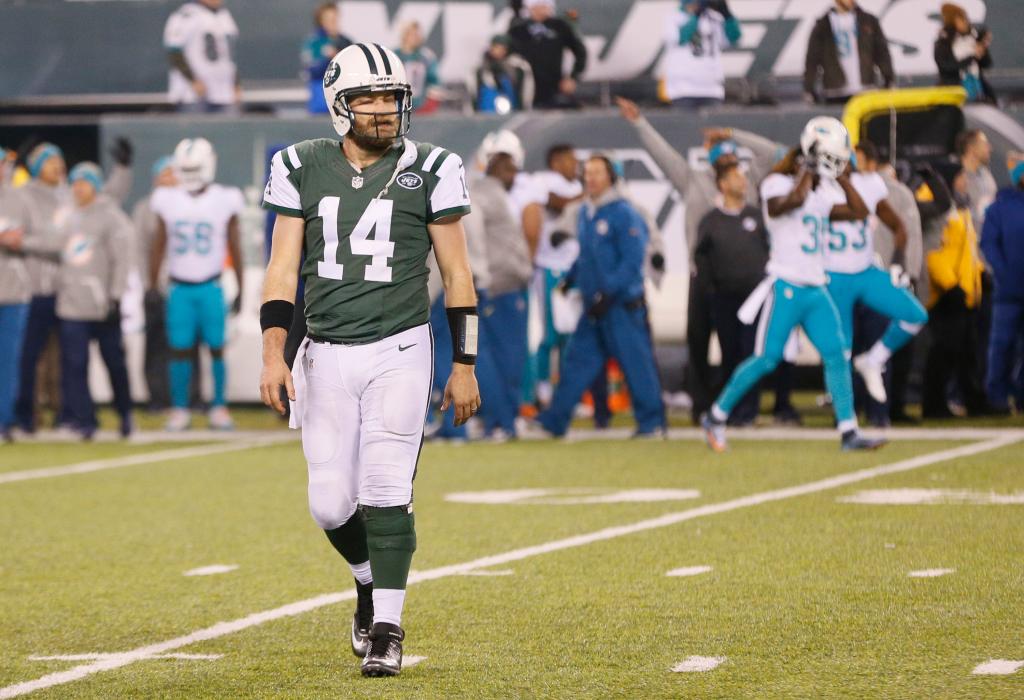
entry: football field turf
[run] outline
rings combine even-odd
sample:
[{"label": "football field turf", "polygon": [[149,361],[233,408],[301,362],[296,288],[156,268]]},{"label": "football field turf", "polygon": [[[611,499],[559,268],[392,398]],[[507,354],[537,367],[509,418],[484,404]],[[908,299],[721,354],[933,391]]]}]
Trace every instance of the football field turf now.
[{"label": "football field turf", "polygon": [[[878,453],[840,454],[835,439],[735,440],[729,453],[715,456],[696,440],[662,442],[594,441],[425,446],[416,482],[415,503],[419,540],[404,618],[407,666],[396,679],[362,679],[347,644],[353,594],[350,575],[306,511],[305,468],[299,443],[128,446],[20,444],[0,449],[0,697],[169,698],[287,697],[816,698],[1024,698],[1024,645],[1024,432],[994,432],[971,440],[898,440]],[[184,574],[214,564],[230,570],[205,576]],[[2,476],[61,466],[14,481]],[[73,466],[87,462],[95,467],[78,474]]]}]

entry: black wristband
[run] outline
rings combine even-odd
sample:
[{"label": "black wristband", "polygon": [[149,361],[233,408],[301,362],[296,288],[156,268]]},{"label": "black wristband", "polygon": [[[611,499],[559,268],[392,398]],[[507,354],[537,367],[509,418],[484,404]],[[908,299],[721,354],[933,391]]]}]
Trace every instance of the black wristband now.
[{"label": "black wristband", "polygon": [[261,330],[265,332],[268,328],[281,328],[287,331],[291,326],[294,313],[294,304],[290,302],[282,300],[271,300],[262,304],[260,311],[260,318]]},{"label": "black wristband", "polygon": [[474,365],[476,360],[479,330],[479,319],[476,307],[451,307],[446,309],[448,323],[451,335],[453,350],[453,362],[468,365]]}]

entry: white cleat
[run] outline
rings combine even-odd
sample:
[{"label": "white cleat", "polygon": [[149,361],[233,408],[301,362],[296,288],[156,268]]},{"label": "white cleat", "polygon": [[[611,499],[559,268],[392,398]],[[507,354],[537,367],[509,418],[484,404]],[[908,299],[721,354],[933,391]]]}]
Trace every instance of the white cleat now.
[{"label": "white cleat", "polygon": [[874,400],[880,403],[885,403],[887,399],[887,395],[882,372],[883,368],[878,366],[871,362],[867,354],[861,354],[853,359],[853,365],[856,371],[860,374],[864,381],[867,391]]},{"label": "white cleat", "polygon": [[208,414],[209,428],[213,430],[229,431],[234,429],[234,425],[228,410],[226,406],[215,406],[210,409]]},{"label": "white cleat", "polygon": [[191,422],[191,412],[187,409],[177,408],[173,408],[169,413],[165,426],[165,430],[169,432],[182,432],[189,429]]}]

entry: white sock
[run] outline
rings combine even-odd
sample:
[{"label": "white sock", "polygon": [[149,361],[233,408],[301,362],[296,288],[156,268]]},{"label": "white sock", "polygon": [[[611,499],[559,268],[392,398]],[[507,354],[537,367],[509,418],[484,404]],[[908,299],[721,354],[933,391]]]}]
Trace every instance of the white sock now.
[{"label": "white sock", "polygon": [[856,418],[852,418],[847,420],[838,422],[837,428],[841,435],[849,431],[858,429],[858,423]]},{"label": "white sock", "polygon": [[401,617],[406,591],[397,589],[383,589],[375,588],[373,592],[374,614],[373,620],[375,624],[379,622],[388,623],[400,626],[401,622]]},{"label": "white sock", "polygon": [[868,359],[871,364],[877,367],[884,367],[892,355],[892,351],[879,339],[871,348],[867,354]]},{"label": "white sock", "polygon": [[372,576],[369,560],[360,564],[350,564],[350,568],[355,579],[361,584],[367,584],[372,583]]},{"label": "white sock", "polygon": [[728,419],[728,415],[715,403],[711,408],[710,414],[713,420],[720,423],[724,422]]}]

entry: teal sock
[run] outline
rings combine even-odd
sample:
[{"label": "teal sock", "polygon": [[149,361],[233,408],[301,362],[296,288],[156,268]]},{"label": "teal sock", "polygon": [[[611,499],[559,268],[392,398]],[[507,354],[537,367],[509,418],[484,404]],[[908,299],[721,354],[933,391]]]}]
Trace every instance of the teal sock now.
[{"label": "teal sock", "polygon": [[412,557],[416,547],[415,520],[410,506],[384,507],[360,506],[364,514],[370,563],[375,589],[393,589],[402,590],[406,588]]},{"label": "teal sock", "polygon": [[222,406],[226,405],[226,365],[222,356],[218,357],[214,356],[211,361],[214,390],[212,406]]},{"label": "teal sock", "polygon": [[192,362],[187,359],[171,359],[169,362],[169,367],[171,402],[173,407],[185,409],[189,408],[189,391],[191,383],[192,369]]}]

